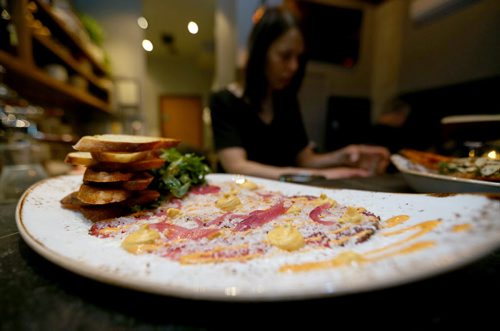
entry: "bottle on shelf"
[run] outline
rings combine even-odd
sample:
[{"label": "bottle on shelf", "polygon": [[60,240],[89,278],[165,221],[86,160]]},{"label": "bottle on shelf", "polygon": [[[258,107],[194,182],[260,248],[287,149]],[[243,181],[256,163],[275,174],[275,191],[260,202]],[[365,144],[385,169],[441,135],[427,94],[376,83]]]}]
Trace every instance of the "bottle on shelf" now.
[{"label": "bottle on shelf", "polygon": [[0,0],[0,50],[15,54],[17,50],[18,41],[16,28],[11,16],[10,12],[9,4],[7,0]]}]

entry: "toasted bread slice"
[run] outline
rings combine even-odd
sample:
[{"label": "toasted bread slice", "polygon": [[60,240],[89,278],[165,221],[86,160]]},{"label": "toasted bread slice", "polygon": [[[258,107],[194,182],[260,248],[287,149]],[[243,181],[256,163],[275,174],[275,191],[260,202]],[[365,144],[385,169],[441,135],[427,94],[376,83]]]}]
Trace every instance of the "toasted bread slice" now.
[{"label": "toasted bread slice", "polygon": [[158,191],[152,190],[144,190],[140,191],[137,191],[128,199],[121,203],[121,204],[129,206],[142,205],[146,205],[151,203],[155,201],[160,197],[160,193]]},{"label": "toasted bread slice", "polygon": [[93,222],[96,222],[115,218],[130,215],[134,213],[131,210],[122,205],[108,204],[109,205],[93,206],[85,206],[81,207],[78,211],[87,219]]},{"label": "toasted bread slice", "polygon": [[94,222],[103,220],[127,215],[132,213],[131,209],[124,205],[113,203],[114,204],[98,205],[89,205],[81,202],[77,197],[79,191],[75,191],[66,196],[60,201],[63,208],[70,209],[79,212],[87,219]]},{"label": "toasted bread slice", "polygon": [[165,164],[165,160],[158,158],[149,159],[130,163],[103,162],[97,163],[90,167],[96,171],[106,171],[110,172],[114,171],[131,172],[136,172],[149,170],[161,168]]},{"label": "toasted bread slice", "polygon": [[88,152],[69,152],[65,158],[64,162],[67,163],[74,165],[79,165],[88,167],[93,165],[97,163],[97,161],[93,159],[91,154]]},{"label": "toasted bread slice", "polygon": [[130,153],[122,152],[92,152],[91,155],[94,160],[101,162],[127,163],[135,162],[138,161],[143,160],[149,157],[152,152],[150,151],[142,151],[140,152],[134,152]]},{"label": "toasted bread slice", "polygon": [[154,178],[153,176],[145,172],[143,172],[133,176],[130,180],[123,182],[121,186],[124,189],[131,191],[145,190],[153,180]]},{"label": "toasted bread slice", "polygon": [[78,192],[78,190],[67,195],[59,201],[64,208],[71,209],[79,210],[84,204],[77,198]]},{"label": "toasted bread slice", "polygon": [[105,188],[99,188],[84,184],[82,184],[77,194],[77,199],[86,204],[93,205],[101,205],[113,203],[120,202],[125,200],[131,196],[131,192],[126,190],[121,189]]},{"label": "toasted bread slice", "polygon": [[61,199],[61,204],[63,208],[70,209],[79,212],[87,219],[94,222],[135,214],[131,207],[137,205],[144,205],[155,202],[160,197],[160,193],[158,191],[150,190],[144,190],[132,195],[130,198],[121,202],[101,205],[91,205],[81,202],[77,197],[78,191],[73,192]]},{"label": "toasted bread slice", "polygon": [[70,209],[79,212],[87,219],[94,222],[133,214],[134,213],[130,207],[137,205],[143,205],[151,203],[157,200],[160,196],[159,192],[152,190],[143,190],[145,191],[140,191],[134,194],[128,199],[121,202],[101,205],[91,205],[81,202],[77,197],[78,191],[73,192],[64,197],[61,201],[62,208]]},{"label": "toasted bread slice", "polygon": [[80,151],[104,153],[105,152],[129,152],[131,153],[156,149],[173,147],[179,144],[179,140],[171,138],[126,135],[120,134],[103,134],[105,135],[85,136],[83,137],[72,147],[76,150]]},{"label": "toasted bread slice", "polygon": [[83,178],[84,183],[90,182],[99,183],[113,183],[127,181],[131,179],[134,175],[134,173],[128,172],[129,173],[124,172],[114,171],[110,172],[104,171],[96,171],[91,168],[87,168],[84,173]]}]

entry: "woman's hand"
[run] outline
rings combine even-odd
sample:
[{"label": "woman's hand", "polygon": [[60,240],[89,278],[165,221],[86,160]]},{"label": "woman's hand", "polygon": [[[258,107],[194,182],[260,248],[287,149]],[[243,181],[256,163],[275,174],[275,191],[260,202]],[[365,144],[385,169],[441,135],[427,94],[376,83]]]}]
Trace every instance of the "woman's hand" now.
[{"label": "woman's hand", "polygon": [[[305,168],[328,169],[334,167],[344,167],[344,170],[336,170],[330,175],[335,176],[330,178],[341,178],[335,173],[345,173],[347,177],[362,176],[368,176],[383,173],[389,164],[390,151],[386,148],[381,146],[361,145],[349,145],[340,149],[326,153],[314,153],[313,146],[309,145],[300,152],[297,159],[300,166]],[[349,176],[352,171],[358,175]],[[346,168],[352,168],[349,172]],[[364,170],[361,175],[360,169]]]},{"label": "woman's hand", "polygon": [[336,151],[334,154],[336,161],[339,165],[363,169],[367,171],[370,175],[381,174],[385,171],[389,163],[390,151],[386,148],[381,146],[359,145],[349,145]]},{"label": "woman's hand", "polygon": [[363,177],[367,177],[371,175],[371,174],[368,170],[360,168],[342,167],[334,167],[332,168],[327,168],[315,170],[313,173],[315,175],[320,175],[325,177],[328,179],[339,179],[344,178]]}]

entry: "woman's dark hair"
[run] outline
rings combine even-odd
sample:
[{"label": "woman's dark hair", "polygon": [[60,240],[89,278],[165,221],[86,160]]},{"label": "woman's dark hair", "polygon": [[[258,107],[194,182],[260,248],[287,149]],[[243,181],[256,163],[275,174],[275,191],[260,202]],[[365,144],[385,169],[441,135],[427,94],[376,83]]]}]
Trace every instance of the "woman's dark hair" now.
[{"label": "woman's dark hair", "polygon": [[[245,80],[244,99],[254,107],[259,107],[267,92],[268,86],[268,82],[266,76],[266,61],[267,53],[272,43],[292,28],[296,28],[302,32],[298,19],[289,11],[281,7],[267,8],[262,16],[254,26],[250,35],[248,47],[248,58],[245,70]],[[292,81],[281,93],[293,95],[296,95],[303,79],[305,68],[305,59],[303,55],[300,60],[299,68]]]}]

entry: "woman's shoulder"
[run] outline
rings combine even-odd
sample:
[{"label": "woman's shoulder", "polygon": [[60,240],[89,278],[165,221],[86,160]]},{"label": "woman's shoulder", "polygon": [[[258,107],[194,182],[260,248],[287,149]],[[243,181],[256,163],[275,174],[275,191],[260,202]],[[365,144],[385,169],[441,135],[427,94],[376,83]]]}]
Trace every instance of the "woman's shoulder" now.
[{"label": "woman's shoulder", "polygon": [[231,100],[237,99],[241,99],[243,95],[243,90],[241,86],[237,83],[232,83],[219,90],[212,93],[212,98],[233,99]]},{"label": "woman's shoulder", "polygon": [[226,87],[227,92],[228,91],[236,97],[238,98],[242,98],[243,94],[243,88],[239,83],[235,82],[231,83]]},{"label": "woman's shoulder", "polygon": [[238,85],[234,84],[230,84],[223,89],[213,92],[210,97],[210,103],[211,107],[225,106],[226,107],[233,108],[234,105],[243,102],[242,96],[243,92],[240,89]]}]

